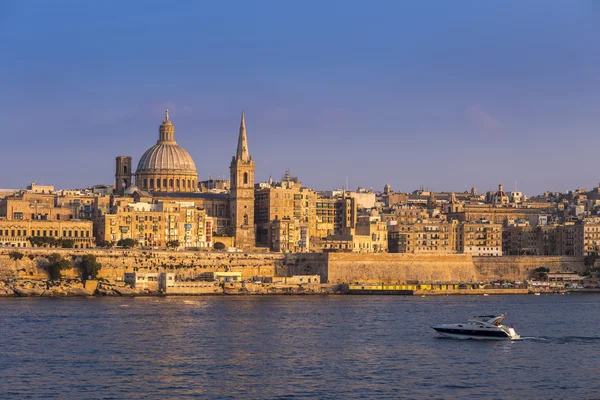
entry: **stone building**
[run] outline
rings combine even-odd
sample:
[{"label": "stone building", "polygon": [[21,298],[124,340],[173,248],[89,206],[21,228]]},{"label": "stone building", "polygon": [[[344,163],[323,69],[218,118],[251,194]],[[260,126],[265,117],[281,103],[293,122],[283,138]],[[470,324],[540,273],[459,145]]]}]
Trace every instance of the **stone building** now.
[{"label": "stone building", "polygon": [[57,199],[55,194],[39,193],[33,193],[26,191],[20,191],[10,196],[0,199],[0,218],[5,218],[9,220],[38,220],[53,221],[79,219],[79,204],[67,204],[61,203],[57,205]]},{"label": "stone building", "polygon": [[233,235],[235,239],[236,247],[243,248],[252,248],[256,246],[255,235],[255,228],[254,219],[255,207],[254,178],[255,166],[253,157],[249,154],[244,114],[242,111],[236,155],[232,159],[230,166],[230,209],[233,228]]},{"label": "stone building", "polygon": [[122,239],[133,239],[139,242],[141,246],[156,247],[165,247],[169,241],[179,241],[180,247],[191,248],[212,247],[213,219],[207,216],[205,210],[196,208],[193,202],[160,202],[154,203],[132,202],[131,199],[124,198],[116,200],[109,213],[100,215],[97,220],[96,238],[98,243],[107,242],[117,242]]},{"label": "stone building", "polygon": [[74,241],[74,248],[90,248],[94,247],[94,238],[92,232],[92,222],[80,220],[44,220],[28,219],[16,220],[0,219],[0,244],[5,246],[16,247],[31,247],[31,243],[27,239],[31,237],[46,237],[55,239],[70,240]]},{"label": "stone building", "polygon": [[[210,190],[200,187],[195,163],[189,153],[179,146],[174,137],[175,129],[167,110],[163,121],[159,128],[159,138],[156,144],[146,151],[140,159],[135,174],[132,170],[132,159],[128,156],[120,156],[116,158],[115,182],[117,199],[121,196],[127,198],[130,203],[150,203],[154,204],[174,202],[183,203],[193,203],[195,210],[205,210],[207,218],[212,218],[210,234],[225,237],[234,237],[235,247],[249,249],[255,247],[254,202],[254,161],[249,153],[244,114],[242,113],[236,153],[230,164],[231,180],[223,182],[222,190]],[[104,218],[104,214],[113,214],[106,211],[104,205],[98,204],[103,210],[95,209],[92,213],[103,220],[97,223],[105,224],[108,217]],[[106,234],[96,229],[96,236],[101,237]],[[135,185],[131,185],[132,175],[135,175]],[[165,240],[153,240],[164,245]],[[203,239],[194,241],[202,244]],[[142,241],[147,241],[145,233]]]},{"label": "stone building", "polygon": [[458,253],[469,254],[476,256],[502,256],[502,225],[486,221],[480,221],[476,222],[464,222],[459,225],[457,244],[459,244]]},{"label": "stone building", "polygon": [[450,254],[457,253],[457,222],[449,222],[441,220],[431,219],[425,219],[415,223],[391,225],[388,235],[388,242],[389,252],[398,253],[425,254]]}]

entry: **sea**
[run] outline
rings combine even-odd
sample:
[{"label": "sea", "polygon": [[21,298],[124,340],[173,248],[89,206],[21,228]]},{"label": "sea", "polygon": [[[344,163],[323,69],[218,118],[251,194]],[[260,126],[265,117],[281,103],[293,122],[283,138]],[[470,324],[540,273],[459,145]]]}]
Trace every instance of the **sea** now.
[{"label": "sea", "polygon": [[[175,399],[192,398],[227,399],[600,399],[600,293],[532,296],[428,296],[424,297],[327,295],[319,296],[261,296],[93,298],[0,298],[0,399]],[[459,340],[442,338],[430,327],[435,324],[463,322],[473,316],[506,313],[505,324],[513,324],[522,339],[514,341]]]}]

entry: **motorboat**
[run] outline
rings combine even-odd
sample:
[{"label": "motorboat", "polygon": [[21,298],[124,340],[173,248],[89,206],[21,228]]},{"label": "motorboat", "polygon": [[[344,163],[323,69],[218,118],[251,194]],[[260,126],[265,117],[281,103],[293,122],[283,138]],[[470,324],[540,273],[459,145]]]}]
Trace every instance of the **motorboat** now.
[{"label": "motorboat", "polygon": [[501,324],[505,317],[505,313],[498,316],[494,315],[480,316],[470,319],[467,323],[447,324],[434,325],[432,328],[442,335],[448,337],[459,339],[476,339],[499,340],[513,340],[521,338],[515,331],[513,326],[508,327]]}]

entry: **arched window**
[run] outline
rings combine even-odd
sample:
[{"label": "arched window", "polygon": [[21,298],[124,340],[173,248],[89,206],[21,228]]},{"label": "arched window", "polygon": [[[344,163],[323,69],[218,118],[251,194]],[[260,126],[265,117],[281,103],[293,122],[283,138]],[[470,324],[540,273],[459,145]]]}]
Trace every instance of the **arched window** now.
[{"label": "arched window", "polygon": [[173,179],[170,179],[169,181],[169,185],[172,189],[173,187]]},{"label": "arched window", "polygon": [[246,171],[243,176],[243,182],[244,184],[248,184],[248,174]]},{"label": "arched window", "polygon": [[143,188],[146,189],[148,188],[148,181],[146,177],[143,181]]},{"label": "arched window", "polygon": [[156,187],[159,189],[161,187],[161,183],[160,179],[157,179],[156,182]]},{"label": "arched window", "polygon": [[187,183],[187,187],[188,189],[191,188],[191,180],[188,180]]},{"label": "arched window", "polygon": [[176,188],[178,188],[179,190],[180,186],[180,180],[178,179],[177,178],[175,182],[176,184]]},{"label": "arched window", "polygon": [[243,222],[244,220],[243,225],[247,226],[248,224],[248,216],[249,215],[245,214],[243,220]]},{"label": "arched window", "polygon": [[126,164],[123,168],[124,175],[125,174],[127,174],[127,168]]},{"label": "arched window", "polygon": [[167,188],[167,179],[163,179],[163,187],[166,188]]},{"label": "arched window", "polygon": [[154,189],[154,179],[150,179],[150,189]]}]

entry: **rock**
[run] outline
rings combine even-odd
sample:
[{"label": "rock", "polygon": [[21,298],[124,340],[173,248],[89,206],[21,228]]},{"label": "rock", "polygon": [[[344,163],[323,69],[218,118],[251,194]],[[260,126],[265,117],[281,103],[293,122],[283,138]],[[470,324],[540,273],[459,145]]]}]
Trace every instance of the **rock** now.
[{"label": "rock", "polygon": [[92,292],[82,287],[73,287],[75,288],[70,288],[66,291],[66,295],[69,296],[91,296]]},{"label": "rock", "polygon": [[14,290],[15,294],[20,297],[30,297],[41,296],[45,291],[44,289],[32,288],[15,287]]},{"label": "rock", "polygon": [[113,291],[117,294],[121,296],[131,296],[140,295],[139,291],[136,290],[129,287],[120,287],[116,288],[113,288]]}]

